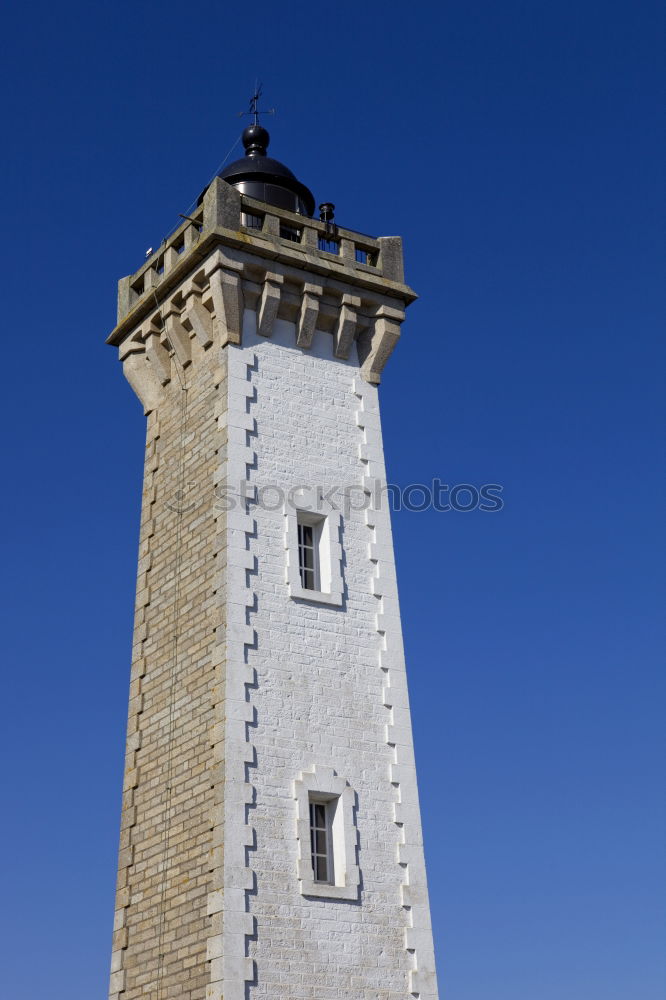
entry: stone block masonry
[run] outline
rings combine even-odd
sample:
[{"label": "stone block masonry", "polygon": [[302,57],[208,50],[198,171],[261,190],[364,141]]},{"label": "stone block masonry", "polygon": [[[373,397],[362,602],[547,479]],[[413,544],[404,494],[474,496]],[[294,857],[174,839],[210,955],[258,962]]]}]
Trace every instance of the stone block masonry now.
[{"label": "stone block masonry", "polygon": [[210,738],[216,694],[215,645],[217,635],[223,631],[221,581],[215,567],[223,554],[224,533],[189,485],[213,480],[223,439],[213,414],[218,400],[225,399],[225,382],[209,363],[210,357],[193,345],[194,361],[164,389],[159,409],[150,413],[148,422],[128,724],[126,776],[124,786],[118,885],[110,996],[128,998],[174,996],[196,1000],[205,999],[209,976],[206,953],[209,928],[208,901],[213,870],[211,823],[216,773]]}]

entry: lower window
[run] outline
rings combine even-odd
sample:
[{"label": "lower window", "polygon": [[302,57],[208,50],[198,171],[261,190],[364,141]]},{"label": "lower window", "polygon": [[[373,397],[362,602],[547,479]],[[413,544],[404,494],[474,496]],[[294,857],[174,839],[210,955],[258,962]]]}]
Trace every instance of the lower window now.
[{"label": "lower window", "polygon": [[304,895],[357,900],[360,875],[357,859],[357,833],[355,823],[355,795],[348,783],[330,768],[316,766],[312,772],[303,772],[294,783],[294,796],[297,806],[298,873],[300,891]]}]

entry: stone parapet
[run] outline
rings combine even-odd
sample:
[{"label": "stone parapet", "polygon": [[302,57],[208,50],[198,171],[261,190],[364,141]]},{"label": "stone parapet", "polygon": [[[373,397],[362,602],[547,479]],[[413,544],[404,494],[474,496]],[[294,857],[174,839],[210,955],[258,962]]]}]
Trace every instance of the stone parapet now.
[{"label": "stone parapet", "polygon": [[147,414],[158,407],[164,388],[174,376],[175,367],[189,365],[193,341],[205,350],[214,343],[221,347],[242,342],[242,318],[245,309],[256,310],[260,335],[270,337],[277,318],[295,323],[295,345],[308,351],[316,329],[333,335],[335,357],[345,360],[357,351],[363,379],[377,385],[385,365],[400,336],[400,325],[404,317],[404,302],[384,293],[381,285],[375,292],[352,284],[342,275],[324,278],[241,248],[223,245],[214,250],[160,300],[151,293],[139,309],[131,312],[122,324],[122,338],[116,341],[125,374],[141,401]]},{"label": "stone parapet", "polygon": [[[346,357],[352,343],[365,332],[363,377],[378,383],[383,367],[399,335],[399,315],[404,316],[404,308],[417,297],[404,282],[400,237],[383,237],[378,239],[282,210],[243,196],[218,177],[207,190],[202,204],[135,273],[120,280],[118,295],[118,323],[107,342],[125,349],[128,341],[145,343],[145,329],[167,313],[182,322],[183,298],[191,297],[193,284],[203,295],[209,291],[212,304],[207,308],[218,322],[222,319],[229,343],[240,343],[240,317],[244,305],[254,305],[253,296],[259,293],[262,328],[269,331],[275,317],[291,319],[294,311],[305,307],[304,330],[299,333],[299,346],[306,347],[316,328],[334,332],[341,343],[339,357]],[[222,273],[211,283],[211,258]],[[194,308],[190,323],[203,315]],[[389,314],[393,322],[375,324],[375,319],[385,320]],[[338,314],[333,318],[330,308],[338,306]],[[159,379],[159,362],[152,364]],[[316,296],[322,308],[313,308]],[[139,367],[134,360],[127,369]]]}]

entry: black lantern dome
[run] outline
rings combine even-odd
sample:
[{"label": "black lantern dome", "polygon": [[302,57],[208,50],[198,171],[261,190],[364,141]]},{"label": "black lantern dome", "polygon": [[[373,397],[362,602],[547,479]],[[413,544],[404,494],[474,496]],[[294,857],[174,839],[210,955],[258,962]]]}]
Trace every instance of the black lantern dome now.
[{"label": "black lantern dome", "polygon": [[256,122],[244,129],[242,139],[246,155],[223,169],[218,176],[247,196],[274,206],[312,217],[316,203],[313,196],[308,188],[303,185],[285,165],[265,154],[270,140],[269,132]]}]

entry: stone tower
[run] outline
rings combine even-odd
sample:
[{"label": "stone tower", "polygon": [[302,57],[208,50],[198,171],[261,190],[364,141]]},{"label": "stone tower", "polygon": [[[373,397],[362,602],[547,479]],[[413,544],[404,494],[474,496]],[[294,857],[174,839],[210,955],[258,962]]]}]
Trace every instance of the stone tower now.
[{"label": "stone tower", "polygon": [[287,168],[267,155],[268,133],[255,122],[243,134],[246,155],[217,176],[200,197],[197,209],[137,272],[119,282],[118,324],[109,337],[148,420],[110,998],[119,1000],[436,1000],[437,990],[389,511],[381,488],[385,475],[377,387],[413,293],[404,282],[400,238],[374,238],[337,226],[329,203],[315,221],[313,195]]}]

